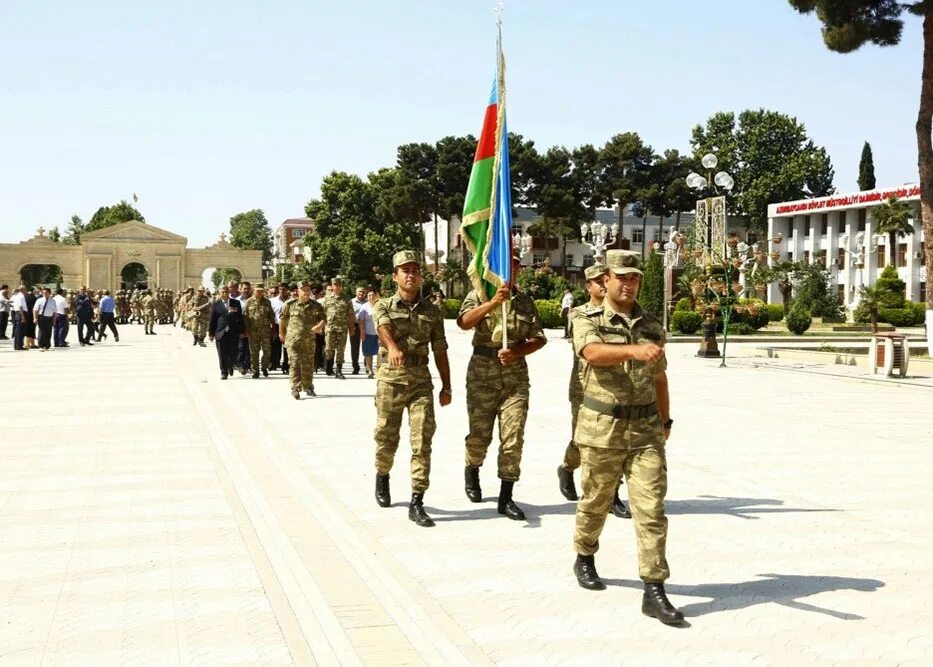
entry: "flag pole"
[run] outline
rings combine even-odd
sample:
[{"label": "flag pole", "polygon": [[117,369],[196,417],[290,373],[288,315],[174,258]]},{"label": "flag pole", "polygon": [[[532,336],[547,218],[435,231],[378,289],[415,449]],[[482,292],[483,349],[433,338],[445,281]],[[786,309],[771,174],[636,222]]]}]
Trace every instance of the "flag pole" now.
[{"label": "flag pole", "polygon": [[[496,4],[497,44],[497,95],[499,104],[504,108],[505,104],[504,67],[504,62],[502,50],[502,15],[504,11],[504,0],[498,0]],[[507,312],[507,305],[505,301],[501,304],[502,332],[502,347],[503,351],[508,349]],[[513,277],[512,272],[512,252],[510,251],[508,259],[508,277],[507,285],[511,291]],[[493,203],[493,212],[498,205],[499,201]],[[505,142],[509,141],[506,135]],[[508,235],[511,239],[511,230]]]}]

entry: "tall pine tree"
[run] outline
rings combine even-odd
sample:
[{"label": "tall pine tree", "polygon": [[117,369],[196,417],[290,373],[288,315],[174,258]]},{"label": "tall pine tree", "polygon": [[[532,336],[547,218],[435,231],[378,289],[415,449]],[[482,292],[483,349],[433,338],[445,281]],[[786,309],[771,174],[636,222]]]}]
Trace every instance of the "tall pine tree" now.
[{"label": "tall pine tree", "polygon": [[858,186],[860,190],[873,190],[876,186],[872,151],[870,144],[866,141],[863,147],[859,165]]}]

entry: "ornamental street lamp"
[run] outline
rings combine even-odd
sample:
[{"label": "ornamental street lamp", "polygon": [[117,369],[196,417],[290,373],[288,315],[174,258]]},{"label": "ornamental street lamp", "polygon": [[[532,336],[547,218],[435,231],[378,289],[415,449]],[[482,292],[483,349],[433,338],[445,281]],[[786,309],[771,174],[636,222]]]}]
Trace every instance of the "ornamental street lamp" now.
[{"label": "ornamental street lamp", "polygon": [[275,268],[271,262],[267,261],[262,264],[263,281],[266,281],[272,274]]},{"label": "ornamental street lamp", "polygon": [[520,258],[524,258],[530,251],[532,246],[532,236],[526,232],[519,233],[517,230],[512,237],[513,245],[513,250]]},{"label": "ornamental street lamp", "polygon": [[611,226],[598,221],[594,221],[590,224],[584,223],[580,224],[581,240],[594,252],[594,258],[597,263],[603,263],[606,249],[616,243],[619,230],[619,224],[613,222]]},{"label": "ornamental street lamp", "polygon": [[[663,266],[663,324],[664,330],[668,332],[668,314],[673,294],[674,273],[676,269],[678,276],[683,266],[684,248],[686,237],[672,226],[669,233],[669,238],[663,247],[665,252],[662,256]],[[657,253],[663,248],[660,242],[654,242],[653,247]]]},{"label": "ornamental street lamp", "polygon": [[702,158],[701,163],[707,171],[707,178],[695,172],[691,172],[686,178],[687,186],[701,193],[711,187],[714,194],[696,202],[695,223],[697,247],[705,250],[705,263],[709,263],[717,253],[723,259],[726,254],[726,205],[725,196],[717,193],[721,190],[728,192],[733,189],[735,182],[731,175],[724,171],[719,171],[713,177],[713,171],[719,163],[715,154],[707,153]]}]

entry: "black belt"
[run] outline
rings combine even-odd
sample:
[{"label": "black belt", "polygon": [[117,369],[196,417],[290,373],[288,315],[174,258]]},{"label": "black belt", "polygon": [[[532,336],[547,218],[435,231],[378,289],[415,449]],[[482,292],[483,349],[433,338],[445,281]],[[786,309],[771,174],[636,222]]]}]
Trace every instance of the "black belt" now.
[{"label": "black belt", "polygon": [[[503,348],[500,347],[485,347],[477,346],[473,348],[473,356],[478,356],[492,358],[498,358],[499,351]],[[508,345],[508,348],[513,348],[524,343],[525,339],[521,341],[516,341]]]},{"label": "black belt", "polygon": [[647,405],[625,406],[617,404],[604,402],[584,395],[582,405],[596,412],[610,416],[616,419],[635,419],[646,418],[657,414],[656,402]]}]

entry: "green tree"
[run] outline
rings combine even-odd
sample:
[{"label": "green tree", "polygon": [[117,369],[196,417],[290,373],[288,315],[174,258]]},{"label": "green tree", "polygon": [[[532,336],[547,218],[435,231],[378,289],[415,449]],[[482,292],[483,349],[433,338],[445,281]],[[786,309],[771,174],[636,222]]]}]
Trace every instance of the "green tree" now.
[{"label": "green tree", "polygon": [[271,260],[273,244],[272,233],[264,212],[260,209],[255,209],[239,213],[230,218],[230,242],[234,247],[262,251],[262,258],[264,262]]},{"label": "green tree", "polygon": [[[438,154],[435,146],[427,143],[410,143],[397,147],[397,168],[401,176],[405,194],[410,200],[411,207],[416,210],[419,221],[423,222],[433,217],[434,227],[434,248],[440,250],[438,212],[440,201],[438,186]],[[432,258],[436,271],[439,266],[439,257]],[[422,243],[422,249],[427,244]]]},{"label": "green tree", "polygon": [[767,206],[774,202],[823,196],[833,193],[833,168],[825,148],[817,146],[807,135],[805,127],[794,118],[778,112],[759,109],[740,112],[737,121],[734,114],[721,112],[710,118],[704,126],[695,126],[691,141],[696,159],[708,152],[713,152],[719,160],[717,168],[731,173],[737,185],[727,198],[730,210],[748,218],[750,229],[765,230],[767,222]]},{"label": "green tree", "polygon": [[642,283],[638,297],[638,301],[644,310],[654,315],[660,319],[663,317],[664,301],[664,269],[660,254],[656,252],[651,252],[645,265]]},{"label": "green tree", "polygon": [[637,200],[640,192],[649,178],[649,170],[654,158],[654,153],[650,145],[645,144],[637,133],[627,132],[613,136],[602,148],[599,154],[601,165],[601,183],[603,198],[606,204],[619,203],[619,223],[621,227],[626,209],[632,203]]},{"label": "green tree", "polygon": [[793,271],[792,276],[794,299],[793,304],[807,309],[812,316],[831,318],[839,318],[842,313],[842,308],[837,295],[829,290],[829,271],[815,264],[798,263]]},{"label": "green tree", "polygon": [[62,243],[66,245],[79,245],[81,235],[85,229],[85,227],[80,217],[76,215],[72,215],[65,235],[62,239]]},{"label": "green tree", "polygon": [[[933,240],[933,116],[933,0],[915,0],[907,3],[894,0],[789,0],[790,4],[801,13],[808,14],[815,11],[821,23],[824,42],[829,49],[841,53],[850,53],[869,43],[881,46],[893,46],[900,42],[904,26],[903,15],[905,10],[922,18],[923,51],[918,113],[915,127],[917,142],[921,196],[921,214],[925,238]],[[926,285],[933,285],[933,244],[928,241],[926,249]],[[933,289],[927,289],[926,311],[933,311]]]},{"label": "green tree", "polygon": [[93,215],[82,231],[89,232],[109,227],[121,223],[133,220],[145,223],[145,218],[136,208],[125,200],[121,200],[120,202],[112,206],[108,206],[100,207]]},{"label": "green tree", "polygon": [[870,144],[866,141],[863,146],[859,164],[858,184],[859,190],[873,190],[876,186],[876,180],[874,171],[873,156]]},{"label": "green tree", "polygon": [[867,286],[863,285],[859,287],[859,308],[865,310],[868,314],[872,333],[877,333],[877,328],[879,311],[882,306],[883,290],[877,286]]},{"label": "green tree", "polygon": [[61,234],[59,228],[56,226],[49,231],[48,236],[49,240],[55,243],[61,243],[63,242]]},{"label": "green tree", "polygon": [[771,278],[777,285],[778,289],[781,294],[785,317],[788,313],[791,305],[795,276],[799,269],[800,263],[785,260],[774,264],[771,268]]},{"label": "green tree", "polygon": [[[476,147],[476,138],[470,134],[462,137],[452,136],[444,137],[436,143],[437,160],[436,175],[437,201],[436,212],[450,224],[461,215],[467,186],[472,169]],[[451,263],[450,230],[444,242],[446,263]],[[448,281],[447,291],[450,291],[451,285]]]},{"label": "green tree", "polygon": [[908,203],[900,201],[896,198],[891,198],[871,210],[871,214],[877,225],[877,233],[888,235],[888,262],[890,266],[897,266],[897,239],[914,233],[914,228],[910,221],[913,215],[913,209]]},{"label": "green tree", "polygon": [[875,286],[879,291],[879,305],[886,308],[903,308],[905,301],[904,292],[907,284],[900,278],[896,269],[893,265],[887,265],[882,271],[876,280]]}]

